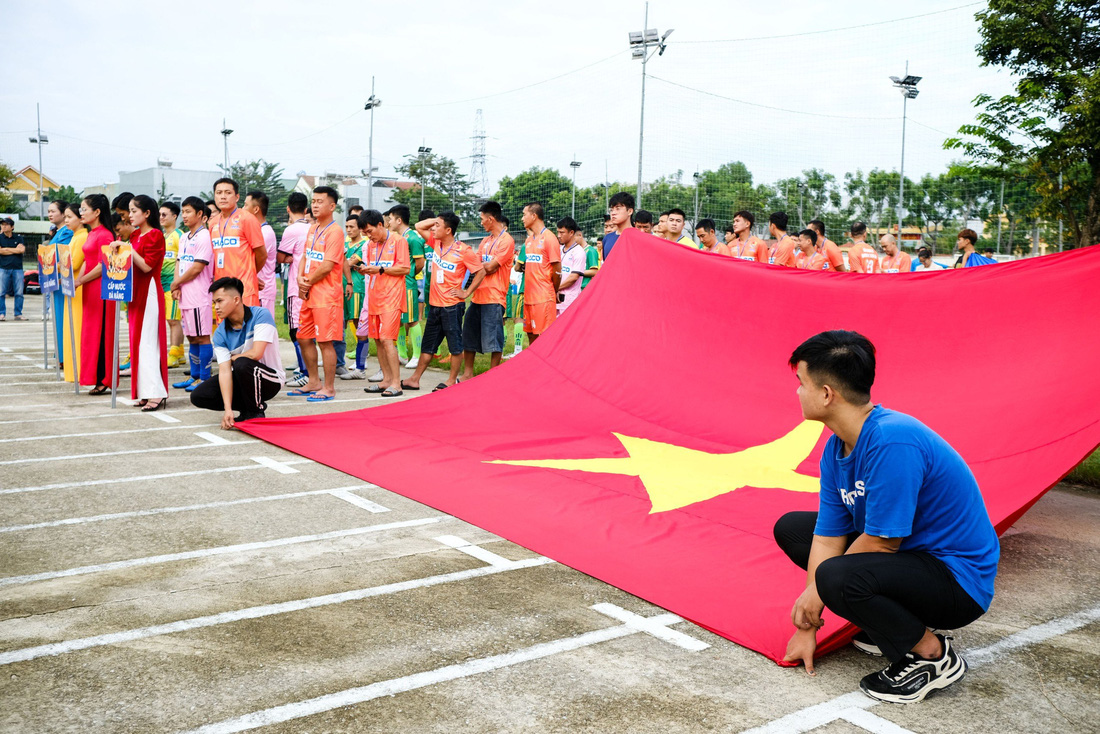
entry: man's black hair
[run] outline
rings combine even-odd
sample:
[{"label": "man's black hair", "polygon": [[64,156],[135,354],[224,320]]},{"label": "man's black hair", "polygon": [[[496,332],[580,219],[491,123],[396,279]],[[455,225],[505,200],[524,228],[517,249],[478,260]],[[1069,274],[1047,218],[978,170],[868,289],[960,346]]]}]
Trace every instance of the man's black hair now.
[{"label": "man's black hair", "polygon": [[731,233],[731,234],[735,233],[735,229],[731,223],[724,228],[724,232]]},{"label": "man's black hair", "polygon": [[[750,227],[755,224],[755,218],[752,212],[746,210],[742,210],[735,213],[733,217],[735,220],[738,216],[744,219],[750,224]],[[733,231],[731,223],[731,228],[726,231]]]},{"label": "man's black hair", "polygon": [[673,208],[668,211],[668,215],[677,214],[682,218],[686,220],[686,213],[682,209],[678,208]]},{"label": "man's black hair", "polygon": [[635,212],[634,218],[635,224],[653,224],[653,214],[647,210],[639,210]]},{"label": "man's black hair", "polygon": [[270,201],[268,195],[259,190],[254,190],[247,193],[246,197],[249,198],[259,206],[261,213],[261,219],[266,219]]},{"label": "man's black hair", "polygon": [[602,233],[597,235],[597,243],[602,243],[604,239],[604,235]]},{"label": "man's black hair", "polygon": [[876,359],[874,346],[866,337],[854,331],[833,330],[820,333],[808,339],[795,349],[788,362],[792,369],[796,369],[799,362],[806,362],[807,372],[816,384],[833,386],[852,405],[863,405],[871,401],[870,395],[875,376]]},{"label": "man's black hair", "polygon": [[635,198],[630,192],[620,191],[610,197],[607,207],[612,208],[616,206],[621,205],[630,210],[635,210]]},{"label": "man's black hair", "polygon": [[209,213],[202,199],[196,196],[188,196],[182,202],[181,207],[190,207],[197,213]]},{"label": "man's black hair", "polygon": [[610,215],[606,213],[602,215],[602,221],[605,223],[610,221]]},{"label": "man's black hair", "polygon": [[351,215],[357,215],[363,212],[365,208],[359,205],[354,205],[348,208],[348,213]]},{"label": "man's black hair", "polygon": [[666,217],[668,216],[670,212],[669,210],[665,210],[665,211],[660,212],[658,216],[661,217]]},{"label": "man's black hair", "polygon": [[825,237],[825,226],[823,221],[817,219],[813,219],[808,223],[808,227],[812,228],[816,230],[820,236]]},{"label": "man's black hair", "polygon": [[409,207],[403,204],[399,204],[392,207],[391,208],[388,213],[392,216],[397,217],[403,223],[407,225],[411,217],[411,211]]},{"label": "man's black hair", "polygon": [[799,236],[807,236],[816,247],[818,237],[818,233],[812,229],[808,228],[799,232]]},{"label": "man's black hair", "polygon": [[710,218],[702,218],[696,225],[696,229],[702,229],[707,232],[716,232],[716,224],[714,220]]},{"label": "man's black hair", "polygon": [[357,225],[361,227],[361,218],[363,211],[358,213],[348,213],[345,219],[345,223],[351,221],[355,221]]},{"label": "man's black hair", "polygon": [[172,212],[174,216],[178,218],[180,214],[181,206],[171,201],[165,201],[160,204],[160,208],[167,208]]},{"label": "man's black hair", "polygon": [[772,213],[769,218],[769,222],[774,225],[780,230],[785,232],[787,229],[789,219],[787,213],[780,211]]},{"label": "man's black hair", "polygon": [[239,295],[243,295],[244,289],[244,284],[240,279],[233,277],[223,277],[214,281],[209,288],[209,293],[215,293],[217,290],[225,288],[226,289],[235,290]]},{"label": "man's black hair", "polygon": [[458,216],[453,211],[446,211],[439,214],[438,216],[446,227],[450,229],[452,236],[457,236],[460,220]]},{"label": "man's black hair", "polygon": [[533,201],[526,204],[524,208],[529,210],[538,220],[545,220],[545,213],[542,203],[535,201]]},{"label": "man's black hair", "polygon": [[579,231],[579,226],[575,220],[571,217],[567,216],[558,220],[556,223],[557,229],[563,229],[575,232]]},{"label": "man's black hair", "polygon": [[335,203],[339,202],[339,194],[334,188],[327,186],[320,186],[313,189],[313,194],[320,194],[328,196]]},{"label": "man's black hair", "polygon": [[480,213],[488,215],[499,222],[502,221],[503,216],[502,207],[498,202],[490,200],[485,202],[479,209]]},{"label": "man's black hair", "polygon": [[130,192],[122,192],[113,199],[111,203],[111,209],[115,211],[128,211],[128,207],[135,195]]},{"label": "man's black hair", "polygon": [[858,236],[866,233],[867,229],[867,225],[861,221],[857,221],[852,224],[850,228],[850,233],[854,236]]},{"label": "man's black hair", "polygon": [[227,183],[231,185],[235,193],[239,195],[239,184],[234,179],[227,177],[221,177],[215,181],[213,187],[212,191],[217,189],[218,186],[223,183]]},{"label": "man's black hair", "polygon": [[214,207],[217,208],[217,206],[215,200],[211,199],[204,202],[204,206],[209,210],[210,207]]},{"label": "man's black hair", "polygon": [[295,191],[289,194],[287,201],[287,206],[291,213],[298,214],[304,214],[307,210],[309,206],[309,200],[303,192]]},{"label": "man's black hair", "polygon": [[419,211],[418,222],[423,221],[426,219],[432,219],[436,216],[433,210],[429,209],[423,209]]},{"label": "man's black hair", "polygon": [[374,226],[380,226],[384,224],[384,219],[382,213],[377,210],[371,209],[363,211],[358,218],[360,229],[367,225]]}]

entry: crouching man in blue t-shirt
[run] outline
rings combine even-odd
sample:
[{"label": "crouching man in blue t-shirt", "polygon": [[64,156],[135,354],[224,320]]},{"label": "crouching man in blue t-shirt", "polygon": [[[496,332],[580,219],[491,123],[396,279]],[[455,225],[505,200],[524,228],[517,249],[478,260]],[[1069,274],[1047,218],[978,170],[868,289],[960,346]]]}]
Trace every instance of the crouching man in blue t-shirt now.
[{"label": "crouching man in blue t-shirt", "polygon": [[929,629],[959,629],[985,613],[992,599],[1000,547],[974,477],[961,456],[941,437],[913,417],[873,405],[870,394],[875,375],[875,349],[868,339],[852,331],[830,331],[813,336],[796,349],[789,360],[799,380],[798,396],[805,419],[822,421],[832,432],[820,460],[821,486],[819,512],[791,512],[778,519],[774,531],[777,543],[794,562],[808,571],[806,588],[794,603],[791,615],[796,630],[788,645],[785,661],[802,661],[812,675],[817,632],[824,607],[862,629],[852,644],[871,655],[885,655],[891,665],[862,679],[859,686],[870,698],[897,703],[914,703],[962,678],[968,666],[946,637]]}]

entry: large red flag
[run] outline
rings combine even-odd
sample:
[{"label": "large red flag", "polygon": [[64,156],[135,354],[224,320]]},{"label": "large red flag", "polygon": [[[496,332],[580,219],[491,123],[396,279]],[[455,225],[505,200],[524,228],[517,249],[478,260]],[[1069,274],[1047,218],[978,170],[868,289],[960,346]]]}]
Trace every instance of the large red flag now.
[{"label": "large red flag", "polygon": [[[977,475],[992,520],[1001,532],[1100,442],[1100,384],[1094,369],[1100,354],[1100,252],[1095,248],[1001,265],[932,273],[867,275],[804,271],[752,264],[679,246],[628,230],[608,263],[582,296],[545,336],[513,361],[475,380],[420,399],[347,413],[248,422],[243,431],[440,509],[664,607],[735,642],[780,660],[792,630],[788,612],[805,579],[773,543],[772,525],[784,511],[817,509],[817,463],[828,431],[802,420],[787,359],[798,344],[817,332],[839,328],[861,331],[878,347],[874,401],[918,417],[958,449]],[[837,615],[827,615],[819,650],[828,651],[847,639]]]}]

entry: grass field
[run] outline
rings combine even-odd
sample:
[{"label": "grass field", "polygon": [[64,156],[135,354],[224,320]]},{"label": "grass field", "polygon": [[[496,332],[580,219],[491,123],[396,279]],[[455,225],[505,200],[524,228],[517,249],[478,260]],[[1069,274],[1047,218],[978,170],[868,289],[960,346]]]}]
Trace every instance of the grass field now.
[{"label": "grass field", "polygon": [[1065,480],[1066,481],[1100,488],[1100,449],[1090,455],[1068,474]]}]

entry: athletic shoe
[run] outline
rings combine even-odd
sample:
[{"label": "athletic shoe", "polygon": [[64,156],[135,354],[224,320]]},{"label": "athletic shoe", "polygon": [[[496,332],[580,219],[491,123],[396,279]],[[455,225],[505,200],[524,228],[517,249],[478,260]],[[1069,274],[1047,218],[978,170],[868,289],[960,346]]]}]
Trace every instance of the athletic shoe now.
[{"label": "athletic shoe", "polygon": [[881,649],[875,644],[870,636],[866,632],[861,630],[852,638],[851,643],[854,648],[868,655],[878,657],[882,657]]},{"label": "athletic shoe", "polygon": [[292,388],[301,387],[308,383],[308,374],[304,373],[295,373],[294,376],[286,381],[286,387]]},{"label": "athletic shoe", "polygon": [[956,653],[950,642],[952,638],[937,634],[943,647],[943,655],[937,660],[928,660],[910,653],[884,670],[864,677],[860,683],[861,690],[870,697],[885,702],[905,704],[919,702],[934,690],[946,688],[964,676],[968,668],[964,659]]},{"label": "athletic shoe", "polygon": [[193,384],[199,382],[194,378],[188,376],[183,380],[172,384],[172,387],[178,389],[184,389],[189,387]]},{"label": "athletic shoe", "polygon": [[418,365],[419,360],[419,356],[414,356],[407,361],[404,365],[405,368],[410,369],[415,369]]},{"label": "athletic shoe", "polygon": [[235,420],[237,422],[242,422],[257,418],[265,418],[266,416],[264,410],[257,410],[256,412],[247,413],[242,411]]},{"label": "athletic shoe", "polygon": [[341,380],[361,380],[366,379],[366,375],[365,370],[354,369],[345,372],[347,373],[339,376]]},{"label": "athletic shoe", "polygon": [[344,379],[349,379],[344,377],[349,374],[349,370],[345,366],[341,365],[336,367],[335,376]]},{"label": "athletic shoe", "polygon": [[517,356],[522,352],[520,351],[514,351],[513,353],[509,354],[503,356],[502,360],[507,360]]},{"label": "athletic shoe", "polygon": [[202,381],[196,380],[190,384],[186,389],[185,387],[185,392],[190,393],[196,390],[202,383]]},{"label": "athletic shoe", "polygon": [[382,370],[378,370],[375,374],[368,378],[369,381],[377,383],[382,381],[384,377]]}]

